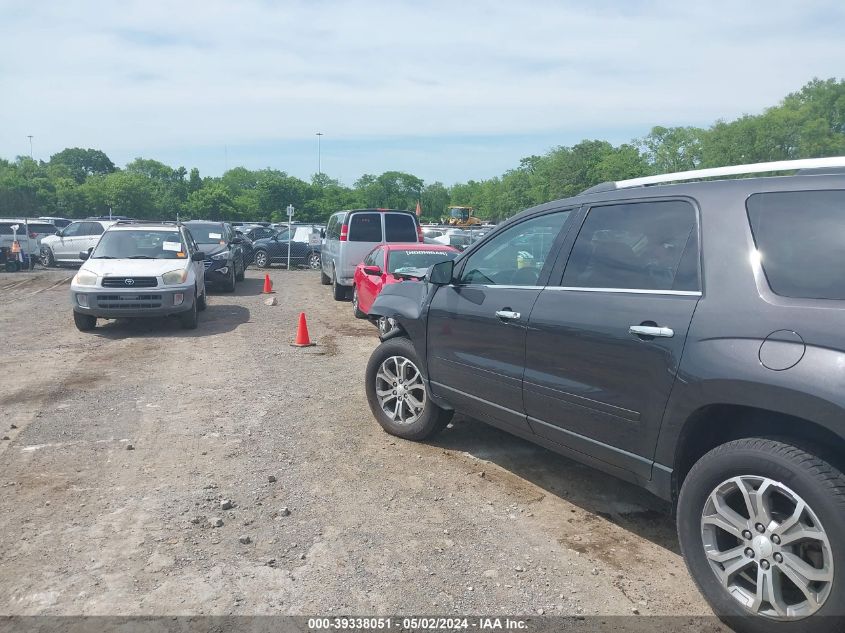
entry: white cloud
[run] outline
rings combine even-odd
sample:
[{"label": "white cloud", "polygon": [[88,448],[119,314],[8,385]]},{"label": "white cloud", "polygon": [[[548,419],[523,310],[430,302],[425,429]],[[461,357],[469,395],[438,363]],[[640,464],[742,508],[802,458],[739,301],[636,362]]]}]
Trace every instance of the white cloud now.
[{"label": "white cloud", "polygon": [[39,3],[16,1],[0,3],[0,156],[26,153],[26,134],[34,134],[41,157],[69,146],[99,147],[112,154],[155,156],[156,149],[176,153],[180,147],[239,145],[312,138],[317,129],[334,138],[539,134],[593,137],[607,128],[644,130],[655,124],[702,124],[769,106],[814,76],[829,77],[841,71],[845,11],[840,2],[735,2],[629,1],[611,2],[509,1],[347,2],[323,0],[292,2],[151,1]]}]

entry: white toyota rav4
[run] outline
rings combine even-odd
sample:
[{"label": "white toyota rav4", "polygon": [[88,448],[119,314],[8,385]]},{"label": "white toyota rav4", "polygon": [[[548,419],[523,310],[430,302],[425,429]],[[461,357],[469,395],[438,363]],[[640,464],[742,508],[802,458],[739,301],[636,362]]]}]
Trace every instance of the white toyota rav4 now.
[{"label": "white toyota rav4", "polygon": [[200,251],[186,227],[173,223],[132,222],[118,222],[107,229],[92,251],[78,253],[83,264],[71,282],[71,297],[75,324],[80,331],[87,331],[96,327],[97,317],[110,319],[178,315],[184,328],[193,329],[198,325],[197,312],[206,308],[206,290],[204,280],[204,253]]}]

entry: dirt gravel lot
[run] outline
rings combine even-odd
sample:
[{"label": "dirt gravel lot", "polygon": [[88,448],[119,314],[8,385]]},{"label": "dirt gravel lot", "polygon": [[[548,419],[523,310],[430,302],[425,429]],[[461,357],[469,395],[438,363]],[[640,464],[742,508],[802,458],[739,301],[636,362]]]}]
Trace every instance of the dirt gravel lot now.
[{"label": "dirt gravel lot", "polygon": [[[433,442],[417,445],[385,435],[371,417],[361,379],[367,358],[378,342],[374,327],[353,318],[350,304],[334,302],[313,271],[272,271],[279,306],[264,306],[262,274],[251,270],[235,294],[214,293],[196,331],[182,331],[175,320],[102,322],[94,333],[82,334],[73,327],[67,284],[74,271],[66,269],[0,276],[0,347],[2,354],[0,456],[0,612],[4,614],[451,614],[462,613],[600,615],[663,614],[691,616],[709,614],[680,558],[668,507],[643,491],[470,419],[459,418]],[[306,311],[315,348],[289,347],[299,311]]]}]

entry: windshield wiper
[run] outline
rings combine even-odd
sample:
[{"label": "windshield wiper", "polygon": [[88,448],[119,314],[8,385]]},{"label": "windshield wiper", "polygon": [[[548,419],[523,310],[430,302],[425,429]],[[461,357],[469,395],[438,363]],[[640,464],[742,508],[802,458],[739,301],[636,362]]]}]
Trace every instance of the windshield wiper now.
[{"label": "windshield wiper", "polygon": [[92,259],[119,259],[116,257],[104,255],[100,255],[102,256],[96,256],[90,258]]},{"label": "windshield wiper", "polygon": [[146,255],[134,255],[136,256],[131,256],[127,258],[129,259],[156,259],[155,257],[151,257]]}]

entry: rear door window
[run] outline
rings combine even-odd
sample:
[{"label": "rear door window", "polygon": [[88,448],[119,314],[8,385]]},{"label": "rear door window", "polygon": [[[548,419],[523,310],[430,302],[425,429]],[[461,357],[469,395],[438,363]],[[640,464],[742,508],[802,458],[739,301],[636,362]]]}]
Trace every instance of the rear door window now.
[{"label": "rear door window", "polygon": [[753,194],[747,200],[747,212],[762,267],[772,291],[783,297],[845,300],[845,191],[796,191]]},{"label": "rear door window", "polygon": [[604,289],[630,289],[660,291],[696,291],[700,289],[698,269],[698,244],[696,211],[690,203],[682,200],[627,203],[595,207],[590,210],[575,242],[564,273],[562,286]]},{"label": "rear door window", "polygon": [[348,240],[354,242],[382,242],[382,227],[381,223],[382,215],[379,213],[358,213],[353,214],[349,222],[349,229]]},{"label": "rear door window", "polygon": [[418,240],[416,223],[413,217],[408,214],[389,213],[384,215],[385,225],[385,242],[417,242]]}]

